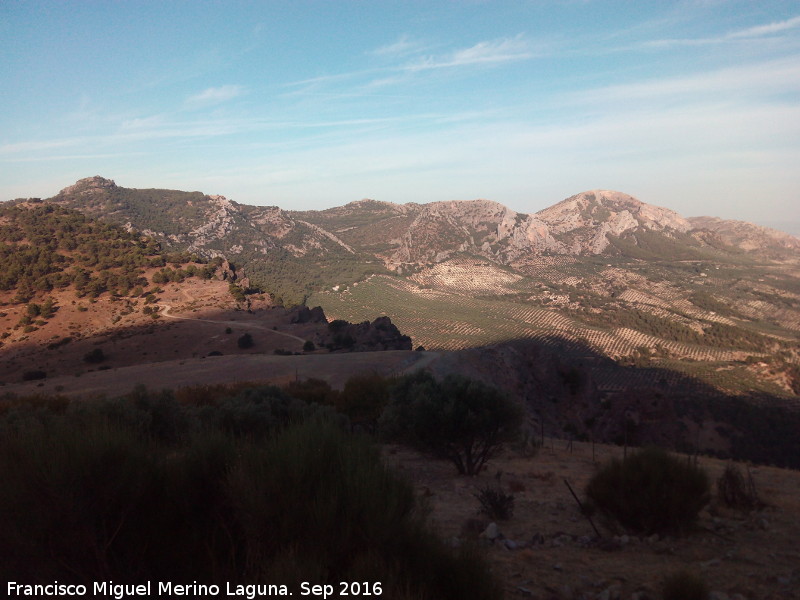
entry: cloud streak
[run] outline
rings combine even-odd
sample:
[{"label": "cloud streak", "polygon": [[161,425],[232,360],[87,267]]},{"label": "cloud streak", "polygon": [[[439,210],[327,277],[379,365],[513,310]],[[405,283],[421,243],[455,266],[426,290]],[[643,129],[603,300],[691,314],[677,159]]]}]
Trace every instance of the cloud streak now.
[{"label": "cloud streak", "polygon": [[186,108],[202,108],[216,105],[224,103],[234,99],[244,94],[245,90],[243,86],[237,85],[224,85],[219,87],[211,87],[186,99],[185,104]]},{"label": "cloud streak", "polygon": [[426,57],[419,61],[405,65],[401,69],[407,71],[420,71],[445,68],[453,68],[477,65],[495,64],[528,59],[534,56],[529,44],[522,34],[513,37],[480,42],[470,47],[454,51],[447,55],[435,57]]},{"label": "cloud streak", "polygon": [[645,46],[656,47],[666,47],[679,45],[684,46],[696,46],[720,44],[738,41],[743,41],[759,39],[768,36],[800,27],[800,15],[789,19],[764,25],[755,26],[740,30],[730,32],[721,36],[701,38],[671,38],[647,41]]},{"label": "cloud streak", "polygon": [[425,47],[421,42],[413,40],[408,35],[404,34],[395,42],[378,48],[370,53],[377,56],[399,57],[421,52]]}]

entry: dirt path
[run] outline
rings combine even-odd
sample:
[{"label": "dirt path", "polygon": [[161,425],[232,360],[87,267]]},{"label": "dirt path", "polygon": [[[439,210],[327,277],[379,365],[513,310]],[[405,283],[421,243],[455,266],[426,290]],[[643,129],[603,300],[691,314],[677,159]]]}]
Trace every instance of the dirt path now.
[{"label": "dirt path", "polygon": [[157,303],[156,305],[163,308],[161,315],[166,318],[184,320],[198,321],[202,322],[220,324],[232,327],[245,327],[249,329],[257,329],[288,338],[304,343],[306,339],[294,335],[279,331],[273,329],[262,325],[258,325],[251,322],[244,323],[238,321],[218,320],[204,319],[192,317],[180,316],[171,314],[172,306],[165,303]]},{"label": "dirt path", "polygon": [[246,381],[283,384],[296,379],[319,378],[328,381],[334,388],[341,389],[349,377],[362,373],[376,373],[387,376],[409,373],[429,365],[438,358],[438,353],[407,351],[382,351],[350,353],[326,353],[286,356],[262,354],[245,354],[171,360],[85,373],[77,377],[72,375],[3,386],[2,391],[21,395],[58,393],[69,396],[102,396],[113,397],[127,393],[140,383],[151,389],[169,389],[206,384],[220,384]]}]

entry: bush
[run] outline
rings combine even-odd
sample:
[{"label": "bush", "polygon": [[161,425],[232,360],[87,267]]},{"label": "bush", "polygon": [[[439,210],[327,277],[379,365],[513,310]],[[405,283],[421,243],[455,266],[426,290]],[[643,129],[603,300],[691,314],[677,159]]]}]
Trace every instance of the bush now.
[{"label": "bush", "polygon": [[[285,583],[295,592],[300,581],[335,585],[338,581],[381,582],[385,598],[495,600],[503,594],[484,562],[470,550],[454,551],[429,531],[412,486],[393,472],[381,461],[379,449],[364,438],[353,436],[329,420],[316,417],[290,425],[262,440],[228,435],[208,420],[174,443],[151,435],[132,424],[167,418],[170,410],[191,411],[163,395],[152,396],[141,388],[122,403],[122,419],[114,416],[111,402],[48,405],[40,400],[24,419],[10,420],[10,413],[0,414],[0,518],[0,576],[35,583],[105,581],[133,583],[149,580],[242,584],[261,582]],[[268,390],[259,390],[253,403],[260,399]]]},{"label": "bush", "polygon": [[427,372],[420,371],[400,379],[393,388],[391,401],[381,418],[381,426],[386,436],[404,441],[437,457],[451,460],[460,474],[476,475],[483,466],[505,443],[515,438],[521,419],[521,410],[498,390],[482,383],[459,376],[449,375],[440,384]]},{"label": "bush", "polygon": [[46,372],[42,370],[32,370],[23,372],[22,377],[22,381],[31,381],[45,379],[47,376]]},{"label": "bush", "polygon": [[250,348],[254,346],[254,341],[250,333],[246,333],[241,336],[237,339],[237,344],[240,349],[246,349]]},{"label": "bush", "polygon": [[85,354],[83,358],[83,361],[89,364],[97,364],[103,362],[106,358],[105,354],[101,348],[97,347],[90,351]]},{"label": "bush", "polygon": [[661,533],[682,533],[692,527],[700,510],[706,505],[709,499],[709,480],[704,471],[657,448],[649,448],[634,453],[622,461],[614,459],[593,476],[586,488],[586,494],[597,509],[616,520],[625,528],[646,534]]},{"label": "bush", "polygon": [[686,571],[679,571],[667,577],[663,584],[663,600],[708,600],[710,596],[709,588],[703,579],[699,576]]},{"label": "bush", "polygon": [[301,400],[310,404],[313,403],[330,406],[334,406],[339,394],[339,390],[334,390],[327,381],[315,378],[310,378],[303,381],[292,381],[285,387],[285,391],[294,398]]},{"label": "bush", "polygon": [[509,520],[513,514],[514,504],[514,496],[503,492],[499,487],[488,486],[481,489],[475,496],[479,501],[481,505],[480,512],[495,520]]},{"label": "bush", "polygon": [[316,347],[313,341],[309,340],[308,340],[304,343],[303,347],[303,351],[306,352],[312,352],[316,350]]},{"label": "bush", "polygon": [[749,470],[746,479],[739,468],[734,463],[729,463],[722,474],[716,482],[718,499],[725,506],[738,510],[748,512],[763,506],[758,496],[754,481]]},{"label": "bush", "polygon": [[389,380],[379,374],[365,374],[351,376],[346,382],[342,391],[335,400],[335,405],[338,411],[348,416],[353,425],[360,425],[372,429],[376,425],[389,398]]}]

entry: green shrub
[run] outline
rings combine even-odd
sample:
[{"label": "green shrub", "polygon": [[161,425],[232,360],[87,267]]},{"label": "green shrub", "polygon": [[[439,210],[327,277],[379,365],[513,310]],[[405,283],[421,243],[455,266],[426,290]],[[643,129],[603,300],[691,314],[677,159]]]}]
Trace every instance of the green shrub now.
[{"label": "green shrub", "polygon": [[[130,584],[148,580],[243,584],[262,582],[287,583],[296,595],[300,580],[332,585],[340,581],[381,581],[385,598],[456,599],[500,599],[503,593],[482,559],[470,549],[455,552],[429,531],[412,486],[393,472],[381,461],[379,449],[366,439],[347,434],[345,428],[317,415],[273,432],[267,438],[233,437],[213,425],[214,419],[196,422],[187,434],[172,443],[148,434],[139,424],[170,418],[161,405],[178,408],[175,417],[192,409],[141,389],[121,401],[122,411],[114,414],[111,403],[31,401],[26,414],[10,420],[11,409],[0,416],[0,577],[31,582],[84,583],[91,580]],[[265,394],[274,399],[274,391],[259,390],[252,404],[265,404]],[[161,409],[162,417],[147,416]]]},{"label": "green shrub", "polygon": [[482,383],[459,376],[449,375],[440,384],[427,372],[420,371],[397,381],[392,392],[392,399],[381,417],[381,428],[388,437],[404,441],[437,457],[452,461],[460,474],[476,475],[490,457],[506,443],[516,438],[521,418],[521,409],[498,390]]},{"label": "green shrub", "polygon": [[353,425],[365,426],[372,429],[376,424],[389,398],[389,390],[390,380],[378,374],[363,374],[350,377],[346,382],[342,391],[335,400],[336,409],[348,417]]},{"label": "green shrub", "polygon": [[331,406],[335,405],[337,399],[339,394],[339,390],[334,390],[328,382],[324,380],[315,378],[311,378],[301,381],[291,381],[284,389],[290,396],[308,403],[313,403]]},{"label": "green shrub", "polygon": [[241,532],[245,532],[246,555],[258,560],[248,565],[248,577],[254,579],[264,573],[264,564],[273,564],[273,577],[276,568],[292,577],[316,574],[319,581],[387,581],[386,597],[438,598],[499,598],[502,594],[488,573],[485,564],[469,553],[455,554],[427,530],[423,513],[416,504],[413,486],[398,477],[382,462],[377,448],[365,439],[346,434],[342,429],[320,421],[310,421],[301,426],[290,428],[267,444],[251,444],[245,447],[236,468],[231,471],[231,499]]},{"label": "green shrub", "polygon": [[95,364],[103,362],[106,358],[104,352],[101,348],[97,347],[84,354],[83,361],[90,364]]},{"label": "green shrub", "polygon": [[622,461],[614,459],[593,476],[586,488],[586,494],[597,509],[616,520],[625,528],[646,534],[659,533],[684,533],[693,526],[699,512],[709,501],[709,480],[704,471],[657,448],[648,448],[634,453]]},{"label": "green shrub", "polygon": [[679,571],[667,577],[664,581],[662,589],[662,596],[663,600],[708,600],[710,596],[709,588],[703,579],[699,576],[687,571]]},{"label": "green shrub", "polygon": [[250,348],[254,346],[254,341],[250,333],[246,333],[241,336],[237,339],[237,344],[240,349],[246,349]]}]

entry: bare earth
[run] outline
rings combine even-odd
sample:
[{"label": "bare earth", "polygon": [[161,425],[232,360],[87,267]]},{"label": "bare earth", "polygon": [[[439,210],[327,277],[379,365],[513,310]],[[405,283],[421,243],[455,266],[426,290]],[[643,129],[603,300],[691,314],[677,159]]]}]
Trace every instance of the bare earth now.
[{"label": "bare earth", "polygon": [[246,382],[284,384],[296,379],[320,378],[329,382],[334,387],[340,389],[351,375],[360,373],[397,374],[423,365],[437,354],[408,351],[386,351],[336,354],[313,354],[298,356],[280,356],[257,354],[182,359],[89,372],[78,376],[64,376],[46,379],[42,382],[30,382],[6,385],[1,390],[21,395],[37,393],[59,393],[64,395],[86,397],[105,396],[110,397],[125,394],[141,383],[150,389],[181,388],[195,385]]},{"label": "bare earth", "polygon": [[[318,343],[326,323],[291,323],[286,311],[256,298],[252,311],[238,309],[224,281],[188,279],[182,284],[165,284],[157,302],[158,318],[143,314],[144,300],[135,299],[131,310],[126,309],[127,300],[111,301],[106,294],[93,302],[76,298],[72,292],[54,293],[59,308],[54,317],[27,334],[15,326],[26,306],[5,306],[0,317],[0,329],[10,333],[0,350],[0,391],[20,394],[57,392],[68,395],[114,395],[126,393],[139,383],[154,389],[248,381],[280,384],[296,378],[322,377],[338,388],[353,374],[371,372],[388,375],[403,372],[417,364],[426,365],[439,354],[399,351],[332,354],[324,350],[301,353],[306,340]],[[108,359],[98,364],[86,363],[83,356],[99,347]],[[46,379],[23,382],[23,373],[42,369],[47,375]],[[238,348],[237,340],[244,332],[252,335],[254,346],[248,349]],[[275,351],[302,354],[290,356],[275,355]],[[57,345],[63,338],[70,338],[68,343]]]},{"label": "bare earth", "polygon": [[[760,497],[770,506],[749,516],[716,507],[716,501],[701,514],[698,532],[687,537],[647,541],[630,535],[627,539],[594,518],[608,547],[604,549],[591,541],[595,534],[564,483],[565,477],[581,499],[583,490],[595,470],[590,443],[574,443],[572,453],[564,447],[565,441],[545,439],[545,449],[530,459],[509,451],[489,462],[487,470],[477,477],[459,477],[451,463],[432,460],[397,446],[386,447],[386,460],[408,476],[430,505],[432,521],[444,538],[455,544],[471,539],[484,545],[494,570],[505,584],[507,598],[566,599],[660,598],[660,588],[663,577],[685,568],[703,577],[720,600],[755,600],[800,598],[800,473],[766,466],[751,467]],[[477,512],[481,504],[473,495],[486,485],[497,485],[497,473],[502,472],[500,483],[508,494],[510,484],[525,490],[515,492],[515,512],[508,522],[497,521],[502,537],[494,541],[480,540],[476,531],[490,522]],[[700,457],[700,463],[714,483],[725,469],[725,461]],[[598,464],[622,454],[623,448],[597,445],[595,449]],[[478,519],[482,527],[470,526],[468,521]]]}]

